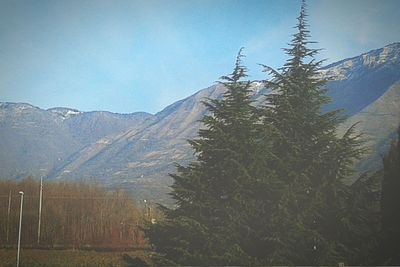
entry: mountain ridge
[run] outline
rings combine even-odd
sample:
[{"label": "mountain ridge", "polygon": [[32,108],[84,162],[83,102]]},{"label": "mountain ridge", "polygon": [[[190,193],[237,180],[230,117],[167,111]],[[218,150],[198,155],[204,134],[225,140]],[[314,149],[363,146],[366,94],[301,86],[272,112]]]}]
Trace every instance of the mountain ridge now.
[{"label": "mountain ridge", "polygon": [[[122,114],[100,111],[86,112],[65,108],[53,108],[45,110],[23,103],[15,113],[9,113],[12,118],[22,117],[11,122],[5,118],[5,107],[12,104],[0,103],[0,175],[16,178],[26,175],[43,175],[48,179],[69,180],[74,179],[98,182],[109,188],[124,188],[133,192],[136,198],[152,199],[162,203],[168,202],[169,185],[173,182],[167,174],[175,170],[174,163],[185,164],[194,158],[193,153],[186,140],[195,137],[200,127],[199,121],[207,111],[201,102],[208,98],[220,98],[226,89],[220,84],[214,84],[168,106],[155,114],[140,112]],[[322,68],[322,76],[330,78],[337,73],[336,79],[332,79],[327,83],[328,94],[334,100],[324,108],[330,110],[344,107],[348,118],[339,128],[347,127],[358,120],[367,121],[360,124],[360,131],[367,131],[369,135],[377,135],[378,140],[369,143],[375,154],[364,160],[365,165],[378,167],[379,154],[387,148],[387,140],[397,128],[394,124],[400,124],[397,113],[400,107],[394,103],[390,111],[392,115],[390,122],[379,124],[379,118],[370,114],[372,112],[378,113],[385,109],[387,103],[397,98],[399,88],[397,84],[400,80],[400,43],[394,43],[379,49],[372,50],[359,56],[339,61]],[[52,158],[46,162],[46,157],[41,154],[39,163],[20,167],[18,160],[20,156],[29,162],[27,155],[34,156],[34,140],[38,139],[43,147],[47,145],[40,137],[40,133],[51,140],[47,148],[37,148],[42,154],[47,149]],[[260,82],[253,82],[252,87],[255,103],[260,103],[269,91]],[[19,137],[25,147],[15,142],[8,146],[5,140],[9,140],[13,134]],[[34,133],[34,138],[20,134],[25,131]],[[47,126],[39,130],[33,126],[38,126],[42,124]],[[21,169],[18,176],[14,174],[17,168]],[[31,123],[30,116],[37,118]],[[10,153],[12,160],[5,159]],[[378,135],[378,129],[385,133]],[[19,128],[11,128],[19,123]]]}]

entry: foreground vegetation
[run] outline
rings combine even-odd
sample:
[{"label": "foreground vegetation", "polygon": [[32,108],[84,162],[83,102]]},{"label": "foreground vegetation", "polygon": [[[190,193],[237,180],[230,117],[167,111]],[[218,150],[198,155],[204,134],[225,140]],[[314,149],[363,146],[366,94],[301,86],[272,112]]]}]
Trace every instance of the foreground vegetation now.
[{"label": "foreground vegetation", "polygon": [[[148,257],[145,252],[141,251],[133,252],[102,252],[90,251],[68,250],[50,250],[28,249],[24,249],[21,253],[21,267],[73,267],[77,266],[82,267],[117,267],[132,266],[130,264],[134,258],[140,258],[144,262],[148,261]],[[16,251],[9,249],[0,249],[0,266],[3,267],[15,266],[16,258]]]}]

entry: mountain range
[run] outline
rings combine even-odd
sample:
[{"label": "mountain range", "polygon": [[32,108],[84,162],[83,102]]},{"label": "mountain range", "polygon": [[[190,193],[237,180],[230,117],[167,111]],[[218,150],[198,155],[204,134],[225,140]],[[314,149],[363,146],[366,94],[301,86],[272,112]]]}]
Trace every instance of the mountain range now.
[{"label": "mountain range", "polygon": [[[79,180],[95,182],[111,189],[123,188],[131,192],[136,199],[147,199],[162,203],[171,203],[168,194],[172,181],[168,174],[175,171],[175,163],[184,164],[195,158],[186,140],[195,137],[201,125],[199,121],[207,111],[201,102],[207,98],[220,98],[225,90],[222,85],[216,84],[172,104],[156,114],[140,112],[129,114],[119,114],[103,111],[83,112],[67,108],[55,108],[44,110],[29,104],[0,102],[0,179],[20,179],[27,176],[40,177],[50,180]],[[329,79],[326,86],[332,102],[325,106],[323,110],[343,109],[344,122],[339,126],[338,133],[342,134],[348,127],[357,122],[357,130],[364,135],[369,151],[359,163],[357,167],[360,172],[378,170],[381,166],[381,157],[386,151],[400,123],[400,43],[394,43],[381,48],[328,65],[321,70],[321,75]],[[254,82],[251,87],[256,105],[260,103],[269,91],[261,82]]]}]

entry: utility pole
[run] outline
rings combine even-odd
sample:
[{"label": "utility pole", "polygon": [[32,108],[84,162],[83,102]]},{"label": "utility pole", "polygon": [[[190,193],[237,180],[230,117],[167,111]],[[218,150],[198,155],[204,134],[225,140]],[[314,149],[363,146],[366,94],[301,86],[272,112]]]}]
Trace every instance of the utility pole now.
[{"label": "utility pole", "polygon": [[19,229],[18,241],[17,258],[17,265],[15,266],[19,267],[20,255],[20,247],[21,235],[22,221],[23,207],[23,203],[24,193],[25,192],[21,191],[18,193],[21,195],[20,212]]},{"label": "utility pole", "polygon": [[39,202],[39,207],[38,224],[38,230],[37,243],[39,246],[40,242],[41,226],[41,221],[42,205],[42,201],[43,185],[43,179],[41,176],[40,185]]},{"label": "utility pole", "polygon": [[8,203],[7,219],[7,224],[6,228],[7,226],[6,235],[6,241],[8,245],[9,239],[9,222],[10,218],[11,204],[11,195],[12,191],[10,189]]}]

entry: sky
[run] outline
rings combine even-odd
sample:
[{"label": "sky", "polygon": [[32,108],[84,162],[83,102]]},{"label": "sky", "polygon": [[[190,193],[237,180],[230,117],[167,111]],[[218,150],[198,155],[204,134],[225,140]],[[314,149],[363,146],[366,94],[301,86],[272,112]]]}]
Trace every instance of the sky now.
[{"label": "sky", "polygon": [[[222,76],[232,72],[237,52],[244,46],[244,64],[249,70],[249,79],[254,80],[266,78],[259,63],[278,68],[282,66],[287,58],[282,50],[290,41],[300,8],[300,0],[119,0],[32,0],[28,1],[12,0],[0,0],[0,102],[24,102],[46,109],[53,107],[68,107],[84,111],[103,110],[120,113],[143,111],[154,114],[169,105],[215,83]],[[323,48],[318,59],[326,59],[326,64],[358,55],[400,40],[400,0],[307,0],[311,39],[318,42],[314,48]]]}]

